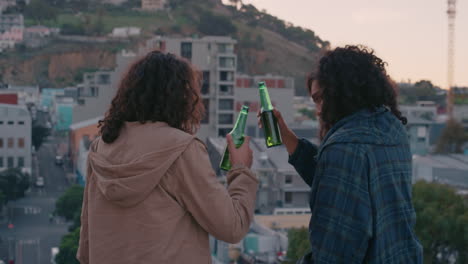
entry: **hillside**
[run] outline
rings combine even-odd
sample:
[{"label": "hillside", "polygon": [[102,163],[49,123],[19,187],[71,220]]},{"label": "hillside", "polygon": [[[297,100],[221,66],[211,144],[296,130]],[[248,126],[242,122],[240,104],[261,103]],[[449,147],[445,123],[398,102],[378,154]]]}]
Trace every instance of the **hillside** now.
[{"label": "hillside", "polygon": [[[313,31],[296,27],[264,12],[258,11],[253,5],[244,5],[237,1],[237,7],[223,5],[220,0],[170,0],[168,11],[146,12],[135,10],[140,1],[130,0],[120,7],[98,4],[91,2],[81,10],[67,6],[56,6],[55,15],[40,19],[35,16],[28,16],[28,10],[24,10],[26,25],[41,24],[60,28],[64,34],[74,35],[78,34],[92,37],[105,36],[116,26],[138,26],[144,30],[139,38],[124,42],[112,42],[97,44],[58,40],[52,41],[46,48],[36,49],[28,49],[20,47],[10,54],[0,54],[0,81],[18,84],[38,84],[42,87],[56,87],[76,83],[79,79],[76,75],[89,69],[110,68],[114,66],[113,55],[121,48],[132,49],[139,42],[156,34],[180,36],[229,35],[237,40],[238,68],[240,72],[251,74],[263,74],[268,73],[295,76],[297,92],[304,94],[304,77],[313,67],[320,51],[328,47],[329,43],[316,36]],[[35,0],[33,2],[47,2],[51,0]]]}]

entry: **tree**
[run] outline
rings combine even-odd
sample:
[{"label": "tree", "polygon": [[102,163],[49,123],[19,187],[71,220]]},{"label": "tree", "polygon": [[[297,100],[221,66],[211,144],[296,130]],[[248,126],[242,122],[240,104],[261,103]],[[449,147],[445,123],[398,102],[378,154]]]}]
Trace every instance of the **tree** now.
[{"label": "tree", "polygon": [[428,183],[424,181],[420,181],[415,184],[413,188],[413,203],[416,211],[417,219],[415,230],[418,237],[424,249],[424,255],[425,263],[451,263],[447,260],[454,256],[458,259],[456,263],[467,263],[468,259],[468,207],[462,196],[457,195],[454,190],[447,186],[433,183]]},{"label": "tree", "polygon": [[62,238],[61,243],[59,247],[59,252],[57,255],[55,260],[57,264],[79,264],[79,262],[76,258],[79,243],[80,233],[80,228],[76,228],[74,231],[66,235]]},{"label": "tree", "polygon": [[290,263],[296,263],[298,259],[299,259],[303,256],[310,251],[310,247],[309,236],[308,228],[305,227],[297,229],[293,228],[288,231],[288,244],[287,257]]},{"label": "tree", "polygon": [[60,216],[64,217],[67,221],[73,220],[76,214],[81,212],[81,210],[83,199],[84,188],[79,185],[73,185],[57,200],[56,204],[55,213]]},{"label": "tree", "polygon": [[438,140],[436,147],[436,153],[446,154],[447,153],[461,153],[463,152],[462,148],[464,144],[468,141],[468,136],[464,129],[462,125],[454,120],[452,119],[447,122],[447,124]]},{"label": "tree", "polygon": [[200,16],[200,21],[198,25],[198,30],[202,33],[206,35],[211,35],[218,36],[229,35],[237,32],[237,28],[231,21],[228,17],[216,15],[210,12],[205,12]]},{"label": "tree", "polygon": [[44,139],[50,135],[50,129],[42,126],[40,125],[33,124],[32,129],[32,143],[36,150],[36,151],[39,150],[40,147],[44,141]]},{"label": "tree", "polygon": [[439,93],[440,88],[433,85],[430,81],[426,80],[421,80],[412,85],[406,85],[399,87],[399,92],[401,100],[402,98],[402,103],[407,104],[413,104],[419,101],[433,101],[440,105],[446,105],[446,99],[445,95]]},{"label": "tree", "polygon": [[22,173],[20,168],[12,168],[4,171],[0,173],[0,192],[4,198],[3,199],[5,203],[12,200],[16,200],[23,197],[25,192],[29,187],[29,182],[28,175]]},{"label": "tree", "polygon": [[48,20],[54,20],[54,22],[57,18],[58,12],[55,8],[43,1],[39,0],[33,0],[26,6],[25,11],[25,16],[26,16],[34,20],[35,22],[40,24]]}]

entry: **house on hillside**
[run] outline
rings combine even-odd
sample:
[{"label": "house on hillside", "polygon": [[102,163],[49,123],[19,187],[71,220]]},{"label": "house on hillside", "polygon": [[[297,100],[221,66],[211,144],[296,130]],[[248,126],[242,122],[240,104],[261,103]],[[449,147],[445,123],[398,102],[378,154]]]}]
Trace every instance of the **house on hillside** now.
[{"label": "house on hillside", "polygon": [[169,1],[165,0],[142,0],[142,6],[141,6],[143,10],[152,11],[158,10],[162,10],[165,8],[166,4]]},{"label": "house on hillside", "polygon": [[24,20],[23,15],[19,14],[10,14],[8,15],[0,14],[0,53],[6,49],[13,48],[17,44],[23,42],[24,24]]}]

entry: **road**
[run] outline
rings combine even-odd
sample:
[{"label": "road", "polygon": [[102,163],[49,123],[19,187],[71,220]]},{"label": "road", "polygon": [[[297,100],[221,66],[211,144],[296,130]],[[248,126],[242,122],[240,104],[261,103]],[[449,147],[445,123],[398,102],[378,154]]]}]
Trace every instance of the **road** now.
[{"label": "road", "polygon": [[[51,248],[59,246],[62,236],[68,233],[68,224],[59,218],[52,222],[49,221],[49,214],[53,212],[56,200],[62,195],[69,186],[66,179],[64,169],[54,163],[55,159],[56,143],[63,139],[54,139],[51,141],[43,144],[37,153],[37,158],[40,176],[44,177],[45,181],[45,186],[41,188],[33,186],[23,199],[8,203],[10,221],[14,226],[10,230],[6,224],[0,226],[0,234],[3,240],[1,244],[10,256],[15,255],[16,259],[15,264],[51,264]],[[0,256],[0,259],[6,259],[6,256]]]}]

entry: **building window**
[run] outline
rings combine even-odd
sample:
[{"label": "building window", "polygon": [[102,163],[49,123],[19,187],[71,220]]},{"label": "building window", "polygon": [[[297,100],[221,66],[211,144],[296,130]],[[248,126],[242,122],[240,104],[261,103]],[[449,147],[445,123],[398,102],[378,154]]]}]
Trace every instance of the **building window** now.
[{"label": "building window", "polygon": [[221,71],[220,74],[220,81],[234,81],[234,72],[228,71]]},{"label": "building window", "polygon": [[219,129],[218,130],[218,136],[220,137],[224,137],[233,129],[231,128],[221,128]]},{"label": "building window", "polygon": [[99,74],[98,80],[98,84],[109,84],[110,82],[110,75],[108,74],[101,74],[100,76]]},{"label": "building window", "polygon": [[18,148],[24,148],[25,146],[25,139],[23,138],[18,138]]},{"label": "building window", "polygon": [[26,123],[23,121],[18,121],[18,125],[24,125]]},{"label": "building window", "polygon": [[3,138],[0,138],[0,148],[3,148],[3,144],[4,146],[3,142]]},{"label": "building window", "polygon": [[218,44],[218,52],[223,53],[233,53],[234,51],[234,46],[231,44]]},{"label": "building window", "polygon": [[285,200],[285,204],[291,204],[292,202],[292,192],[285,192],[285,196],[284,194]]},{"label": "building window", "polygon": [[416,140],[419,142],[425,142],[426,141],[425,138],[422,138],[420,137]]},{"label": "building window", "polygon": [[233,86],[231,85],[220,85],[220,94],[223,95],[232,95],[233,93]]},{"label": "building window", "polygon": [[203,76],[202,91],[201,89],[202,94],[209,94],[210,77],[210,72],[208,71],[203,71]]},{"label": "building window", "polygon": [[293,179],[292,175],[285,175],[285,184],[292,184]]},{"label": "building window", "polygon": [[97,87],[91,87],[90,90],[91,96],[96,97],[99,95],[99,88]]},{"label": "building window", "polygon": [[233,110],[234,106],[234,100],[232,99],[220,99],[219,102],[219,110]]},{"label": "building window", "polygon": [[181,45],[181,56],[187,59],[191,60],[192,56],[192,43],[188,42],[182,42]]},{"label": "building window", "polygon": [[8,157],[7,160],[7,167],[9,168],[13,168],[14,166],[14,158],[12,157]]},{"label": "building window", "polygon": [[417,132],[418,138],[425,137],[426,137],[427,131],[426,127],[425,126],[421,126],[417,128]]},{"label": "building window", "polygon": [[220,57],[219,60],[219,66],[225,68],[231,68],[235,67],[235,62],[234,58],[230,57]]},{"label": "building window", "polygon": [[8,138],[7,141],[7,147],[9,148],[13,148],[14,146],[14,139],[12,138]]},{"label": "building window", "polygon": [[4,123],[4,121],[0,121],[0,125],[3,125]]},{"label": "building window", "polygon": [[8,121],[8,125],[14,125],[14,121]]},{"label": "building window", "polygon": [[205,108],[205,112],[204,117],[201,121],[202,124],[208,124],[209,122],[209,99],[203,99],[203,103]]},{"label": "building window", "polygon": [[17,167],[22,168],[24,167],[24,157],[18,157],[18,163]]},{"label": "building window", "polygon": [[219,114],[219,118],[218,122],[219,124],[228,125],[233,124],[233,114]]},{"label": "building window", "polygon": [[4,162],[3,157],[0,156],[0,168],[3,168],[4,166]]}]

